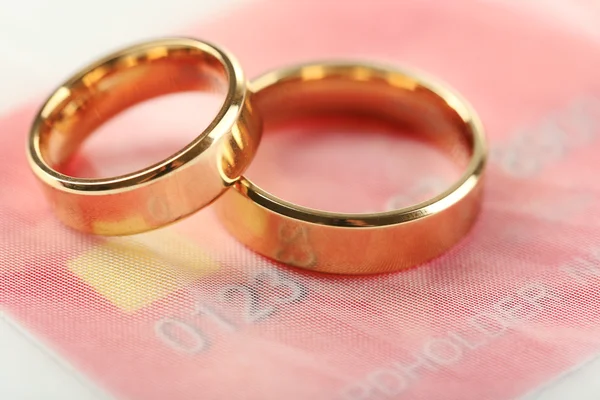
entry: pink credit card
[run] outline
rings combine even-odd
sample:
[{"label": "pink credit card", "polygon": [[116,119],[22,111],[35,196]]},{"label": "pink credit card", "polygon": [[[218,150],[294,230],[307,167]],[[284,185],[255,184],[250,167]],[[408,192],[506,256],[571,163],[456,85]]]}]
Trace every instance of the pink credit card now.
[{"label": "pink credit card", "polygon": [[[140,399],[457,399],[506,399],[522,395],[600,351],[600,157],[600,45],[563,27],[552,26],[547,19],[496,4],[472,0],[407,2],[322,0],[318,2],[265,1],[253,3],[185,33],[221,44],[237,55],[249,76],[294,63],[326,58],[365,59],[415,67],[442,78],[470,100],[486,124],[491,150],[483,211],[474,229],[456,248],[432,262],[407,271],[378,276],[350,277],[314,274],[279,265],[250,252],[228,235],[209,208],[174,226],[143,235],[111,239],[81,235],[62,226],[52,214],[26,162],[24,149],[29,126],[38,105],[25,105],[0,120],[4,140],[0,155],[5,169],[0,176],[0,305],[15,319],[117,398]],[[303,205],[338,211],[378,211],[408,204],[443,189],[457,173],[445,158],[418,142],[406,140],[384,129],[354,124],[340,127],[309,125],[283,132],[267,132],[248,176],[275,194]],[[109,160],[118,152],[128,167],[172,148],[155,149],[138,144],[140,136],[120,137],[119,150],[109,141],[98,142],[94,149]],[[142,112],[120,125],[158,142],[190,134],[182,128],[148,122],[152,115]]]}]

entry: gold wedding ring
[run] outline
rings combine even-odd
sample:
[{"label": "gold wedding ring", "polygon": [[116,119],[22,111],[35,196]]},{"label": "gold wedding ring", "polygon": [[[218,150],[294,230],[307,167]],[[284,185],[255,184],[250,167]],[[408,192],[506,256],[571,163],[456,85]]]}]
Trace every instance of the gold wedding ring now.
[{"label": "gold wedding ring", "polygon": [[363,214],[332,213],[304,207],[279,199],[243,177],[216,204],[221,221],[230,233],[249,248],[266,257],[291,265],[315,271],[345,274],[363,274],[389,272],[418,265],[442,254],[458,242],[471,228],[479,211],[482,197],[482,181],[487,155],[484,130],[476,112],[453,89],[419,73],[357,62],[353,63],[313,63],[267,73],[250,84],[253,105],[263,118],[265,125],[272,125],[314,114],[341,113],[365,115],[408,126],[422,138],[448,153],[465,170],[458,181],[438,196],[410,207],[386,212]]},{"label": "gold wedding ring", "polygon": [[[28,154],[31,167],[44,186],[46,195],[58,217],[67,225],[80,231],[104,235],[123,235],[143,232],[169,224],[195,212],[215,200],[240,177],[254,157],[262,132],[261,122],[250,106],[245,77],[236,60],[228,53],[209,43],[186,38],[170,38],[138,44],[114,53],[85,68],[60,86],[48,99],[35,118],[29,137]],[[102,124],[120,112],[135,104],[157,96],[184,91],[210,91],[226,93],[224,103],[210,125],[185,147],[168,158],[142,170],[116,177],[91,179],[68,176],[60,172],[63,166],[91,133]]]}]

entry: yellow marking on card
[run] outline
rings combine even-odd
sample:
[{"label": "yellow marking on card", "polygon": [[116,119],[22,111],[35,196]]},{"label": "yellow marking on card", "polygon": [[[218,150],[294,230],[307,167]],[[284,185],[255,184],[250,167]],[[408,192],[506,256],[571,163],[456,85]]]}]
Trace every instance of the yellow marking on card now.
[{"label": "yellow marking on card", "polygon": [[69,269],[103,296],[118,307],[128,312],[133,312],[162,298],[195,279],[216,272],[220,266],[198,244],[181,235],[165,230],[160,230],[132,237],[110,238],[103,243],[67,263]]}]

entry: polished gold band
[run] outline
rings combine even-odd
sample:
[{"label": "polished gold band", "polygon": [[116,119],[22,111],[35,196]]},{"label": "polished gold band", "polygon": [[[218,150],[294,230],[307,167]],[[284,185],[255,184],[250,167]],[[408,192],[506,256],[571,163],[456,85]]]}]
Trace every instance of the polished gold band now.
[{"label": "polished gold band", "polygon": [[[28,154],[31,167],[41,182],[56,214],[66,225],[84,232],[105,235],[124,235],[147,231],[176,221],[211,203],[236,181],[252,160],[261,137],[261,123],[249,104],[245,77],[236,60],[225,51],[209,43],[187,38],[169,38],[134,45],[112,54],[85,68],[63,84],[51,95],[35,118],[29,138]],[[63,166],[93,130],[118,113],[135,104],[160,95],[191,90],[198,91],[216,90],[227,93],[224,103],[208,127],[193,141],[174,155],[145,169],[117,177],[92,179],[72,177],[61,173]]]},{"label": "polished gold band", "polygon": [[424,138],[449,153],[466,170],[456,183],[438,196],[410,207],[387,212],[367,214],[347,214],[326,212],[299,206],[273,196],[243,177],[216,204],[220,219],[231,234],[251,249],[274,260],[315,271],[345,274],[363,274],[389,272],[418,265],[443,253],[455,244],[469,231],[479,211],[482,195],[482,182],[487,153],[483,127],[474,109],[453,90],[420,73],[358,62],[342,63],[310,63],[268,73],[250,83],[253,104],[268,125],[314,114],[337,112],[366,115],[410,126]]}]

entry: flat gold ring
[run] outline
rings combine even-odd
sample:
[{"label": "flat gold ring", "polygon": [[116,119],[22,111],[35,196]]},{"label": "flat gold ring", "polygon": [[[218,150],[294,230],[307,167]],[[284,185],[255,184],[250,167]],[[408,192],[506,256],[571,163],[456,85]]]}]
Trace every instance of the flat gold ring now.
[{"label": "flat gold ring", "polygon": [[418,265],[444,253],[465,236],[473,224],[480,208],[487,151],[483,126],[475,111],[456,91],[424,74],[386,66],[354,62],[305,64],[268,73],[249,83],[254,105],[263,118],[266,127],[314,114],[328,113],[363,114],[410,126],[422,136],[451,155],[463,167],[464,173],[444,192],[419,204],[391,211],[365,214],[332,213],[300,206],[273,196],[243,176],[217,203],[218,214],[226,229],[242,243],[259,254],[286,264],[315,271],[342,274],[364,274],[390,272]]}]

